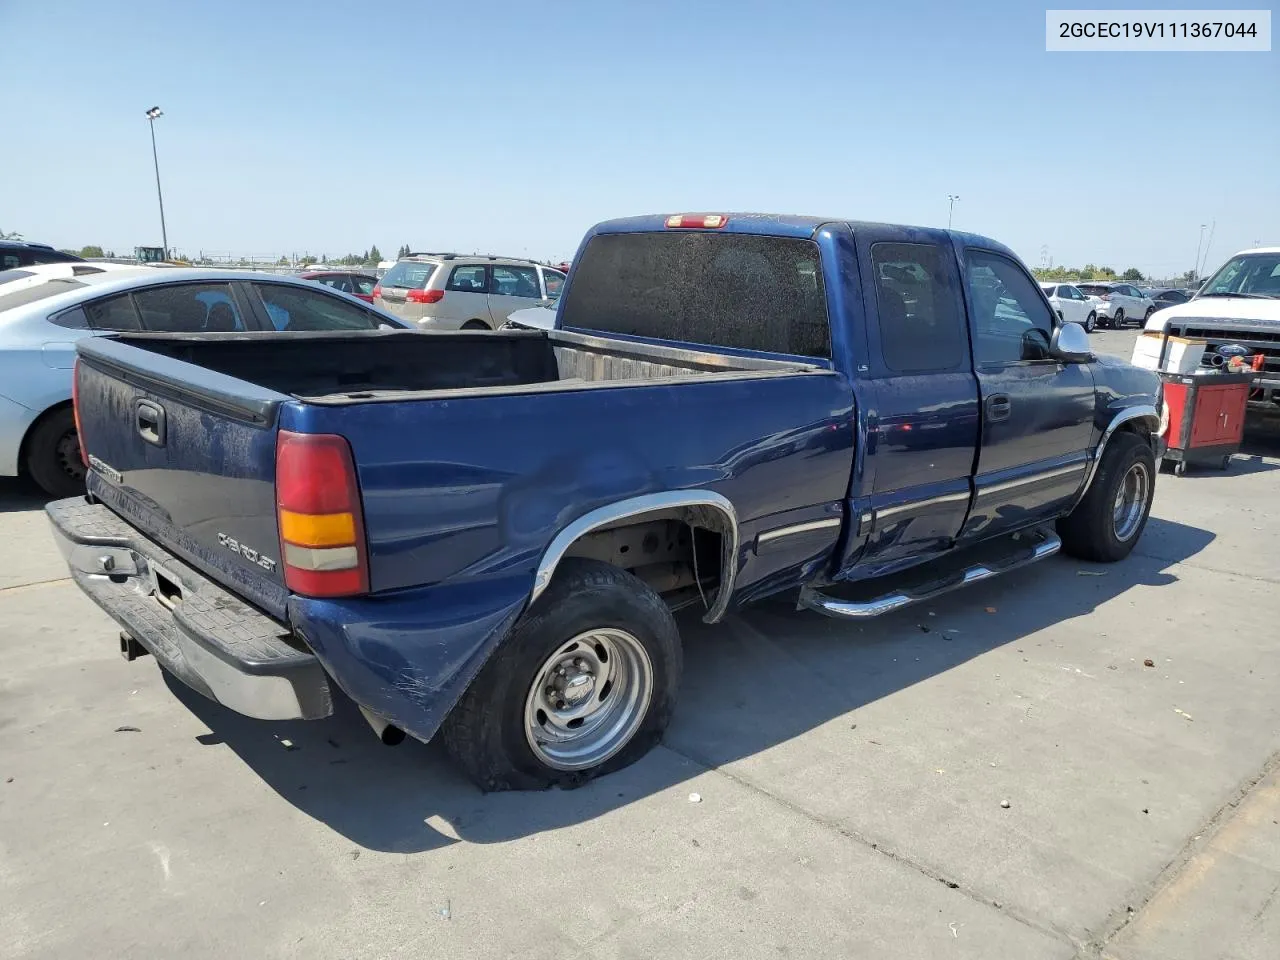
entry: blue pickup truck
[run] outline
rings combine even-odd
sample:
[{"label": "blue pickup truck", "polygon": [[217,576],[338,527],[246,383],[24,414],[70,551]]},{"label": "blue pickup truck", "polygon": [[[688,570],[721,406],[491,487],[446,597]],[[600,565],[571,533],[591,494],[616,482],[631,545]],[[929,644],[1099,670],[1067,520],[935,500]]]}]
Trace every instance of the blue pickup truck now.
[{"label": "blue pickup truck", "polygon": [[132,334],[80,341],[74,408],[88,468],[88,496],[51,503],[47,512],[77,584],[119,623],[126,659],[148,653],[195,690],[243,714],[268,720],[328,716],[335,685],[357,703],[383,741],[441,736],[451,755],[483,789],[572,785],[635,761],[661,737],[676,698],[683,661],[675,611],[692,605],[713,623],[745,604],[787,590],[799,607],[841,618],[867,618],[1065,550],[1093,562],[1124,559],[1142,534],[1153,496],[1163,405],[1156,375],[1093,353],[1080,326],[1060,323],[1025,265],[1000,243],[962,232],[804,217],[735,214],[652,216],[601,223],[583,239],[550,330],[192,335]]}]

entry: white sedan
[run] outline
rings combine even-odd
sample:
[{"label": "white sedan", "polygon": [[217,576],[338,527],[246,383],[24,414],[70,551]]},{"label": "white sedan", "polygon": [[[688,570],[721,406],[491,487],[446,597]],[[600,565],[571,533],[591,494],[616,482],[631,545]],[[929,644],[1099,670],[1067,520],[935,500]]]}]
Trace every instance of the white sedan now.
[{"label": "white sedan", "polygon": [[1097,322],[1097,314],[1091,299],[1073,285],[1068,283],[1041,283],[1041,287],[1055,312],[1061,320],[1082,324],[1087,332],[1093,332]]}]

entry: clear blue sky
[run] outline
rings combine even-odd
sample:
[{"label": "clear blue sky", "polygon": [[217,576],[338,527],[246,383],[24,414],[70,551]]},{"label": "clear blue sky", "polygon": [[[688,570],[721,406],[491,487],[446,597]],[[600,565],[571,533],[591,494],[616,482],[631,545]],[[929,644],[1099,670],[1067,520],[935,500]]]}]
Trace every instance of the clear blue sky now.
[{"label": "clear blue sky", "polygon": [[565,256],[593,221],[645,212],[759,210],[945,225],[948,193],[959,194],[954,224],[1001,239],[1036,266],[1046,245],[1056,264],[1095,263],[1164,273],[1191,268],[1201,224],[1217,219],[1211,261],[1260,239],[1280,242],[1280,53],[1046,54],[1043,4],[743,2],[544,3],[314,2],[139,3],[0,0],[0,60],[6,81],[0,227],[60,246],[160,244],[145,108],[158,103],[167,114],[156,125],[171,246],[186,251],[346,253],[369,245]]}]

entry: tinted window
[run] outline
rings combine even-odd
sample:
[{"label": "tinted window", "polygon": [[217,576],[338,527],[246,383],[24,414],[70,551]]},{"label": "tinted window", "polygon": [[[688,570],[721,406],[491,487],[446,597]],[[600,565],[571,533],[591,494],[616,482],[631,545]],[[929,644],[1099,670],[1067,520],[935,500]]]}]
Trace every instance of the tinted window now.
[{"label": "tinted window", "polygon": [[544,268],[543,273],[546,289],[546,294],[548,298],[555,298],[559,297],[565,279],[565,275],[559,272]]},{"label": "tinted window", "polygon": [[23,265],[20,257],[15,253],[8,251],[0,251],[0,269],[9,270]]},{"label": "tinted window", "polygon": [[29,249],[24,257],[25,264],[42,264],[55,263],[78,262],[81,258],[61,253],[53,250]]},{"label": "tinted window", "polygon": [[126,293],[108,299],[85,305],[83,309],[91,329],[102,331],[140,330],[140,324],[132,302]]},{"label": "tinted window", "polygon": [[575,292],[565,301],[562,325],[652,338],[825,358],[831,356],[823,281],[817,245],[807,240],[735,234],[672,231],[660,233],[610,234],[593,236],[575,267]]},{"label": "tinted window", "polygon": [[391,267],[380,281],[383,286],[409,289],[420,288],[425,288],[438,265],[434,263],[430,263],[407,261],[400,261]]},{"label": "tinted window", "polygon": [[49,321],[56,325],[72,329],[88,329],[89,325],[88,320],[83,309],[78,307],[64,311],[54,316],[49,317]]},{"label": "tinted window", "polygon": [[374,287],[377,283],[377,279],[360,276],[353,277],[354,284],[358,293],[366,295],[371,295]]},{"label": "tinted window", "polygon": [[1052,329],[1052,315],[1031,281],[1017,265],[1002,256],[980,251],[970,251],[967,258],[966,272],[975,334],[975,357],[979,363],[1004,363],[1047,359]]},{"label": "tinted window", "polygon": [[354,288],[350,278],[343,276],[330,276],[326,277],[318,278],[320,283],[326,286],[348,293],[352,293]]},{"label": "tinted window", "polygon": [[876,243],[870,248],[875,279],[881,349],[886,366],[897,373],[915,373],[953,369],[965,360],[963,321],[958,308],[959,293],[950,282],[941,249],[935,244],[896,243]]},{"label": "tinted window", "polygon": [[376,329],[380,322],[367,311],[354,304],[317,290],[312,291],[281,284],[256,283],[255,287],[275,329],[283,331],[359,330]]},{"label": "tinted window", "polygon": [[14,280],[35,276],[33,272],[16,269],[9,269],[0,272],[0,285]]},{"label": "tinted window", "polygon": [[227,284],[181,284],[140,290],[134,293],[134,300],[141,317],[142,325],[147,330],[183,333],[229,332],[245,330],[245,325]]},{"label": "tinted window", "polygon": [[447,290],[465,292],[486,292],[485,269],[483,265],[468,265],[453,268],[447,286]]},{"label": "tinted window", "polygon": [[541,294],[536,268],[516,266],[496,266],[492,267],[492,285],[489,292],[497,295],[523,297],[540,300]]},{"label": "tinted window", "polygon": [[1111,289],[1103,285],[1091,284],[1082,284],[1077,288],[1089,296],[1102,296],[1110,293]]},{"label": "tinted window", "polygon": [[[1041,286],[1046,296],[1052,298],[1059,289],[1052,286]],[[1064,290],[1058,294],[1064,298],[1068,298],[1068,294]]]}]

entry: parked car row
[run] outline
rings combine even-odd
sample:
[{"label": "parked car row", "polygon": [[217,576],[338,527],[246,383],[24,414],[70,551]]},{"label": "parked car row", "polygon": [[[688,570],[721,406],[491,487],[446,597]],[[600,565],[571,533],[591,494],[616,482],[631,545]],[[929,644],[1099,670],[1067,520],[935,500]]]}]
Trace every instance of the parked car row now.
[{"label": "parked car row", "polygon": [[372,290],[373,303],[403,319],[428,329],[492,330],[504,325],[512,313],[539,302],[558,299],[566,274],[529,260],[484,256],[468,256],[451,253],[415,253],[397,261]]},{"label": "parked car row", "polygon": [[375,308],[358,303],[330,286],[295,278],[233,270],[176,267],[169,265],[131,266],[72,260],[0,271],[0,476],[28,475],[49,494],[64,497],[83,489],[85,472],[72,411],[72,376],[78,339],[114,332],[131,331],[233,334],[273,331],[369,330],[384,327],[404,329],[407,324]]}]

